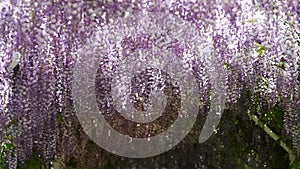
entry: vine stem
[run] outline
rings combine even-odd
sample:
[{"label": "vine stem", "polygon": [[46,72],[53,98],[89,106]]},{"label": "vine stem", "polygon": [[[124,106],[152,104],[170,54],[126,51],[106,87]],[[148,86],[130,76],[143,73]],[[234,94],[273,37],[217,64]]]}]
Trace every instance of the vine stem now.
[{"label": "vine stem", "polygon": [[256,115],[250,115],[251,120],[253,120],[256,124],[257,125],[263,129],[268,135],[276,141],[279,141],[280,145],[284,150],[288,152],[289,156],[290,164],[291,165],[293,164],[296,158],[296,157],[292,149],[288,147],[284,141],[280,140],[280,137],[270,129],[267,125],[262,123]]}]

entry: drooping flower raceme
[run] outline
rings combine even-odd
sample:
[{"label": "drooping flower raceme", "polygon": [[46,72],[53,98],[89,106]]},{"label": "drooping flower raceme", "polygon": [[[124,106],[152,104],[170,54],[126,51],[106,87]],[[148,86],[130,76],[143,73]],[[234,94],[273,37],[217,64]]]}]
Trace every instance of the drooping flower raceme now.
[{"label": "drooping flower raceme", "polygon": [[[116,2],[104,1],[77,1],[73,0],[43,1],[21,0],[23,1],[1,1],[0,6],[0,104],[0,133],[3,134],[6,128],[12,126],[16,129],[14,134],[14,142],[18,148],[9,157],[12,169],[17,164],[17,160],[23,162],[31,156],[34,151],[38,152],[44,159],[49,160],[58,153],[58,145],[66,153],[72,153],[72,145],[76,144],[68,134],[71,124],[61,117],[75,116],[71,96],[71,89],[72,71],[77,60],[80,56],[78,52],[98,29],[112,22],[117,18],[126,17],[126,13],[133,14],[138,11],[153,12],[161,12],[178,17],[195,25],[203,35],[212,40],[214,57],[218,61],[218,65],[226,70],[226,102],[229,108],[234,105],[246,89],[250,90],[253,94],[253,102],[260,107],[274,107],[279,101],[286,110],[285,119],[285,127],[287,132],[292,135],[294,147],[299,150],[300,146],[299,125],[300,117],[299,68],[300,64],[299,49],[299,17],[299,1],[295,0],[266,1],[250,1],[246,0],[236,1],[209,0],[196,2],[192,1],[134,1],[120,1]],[[209,104],[211,86],[208,74],[210,67],[203,57],[192,61],[193,73],[197,80],[199,87],[200,99],[203,104]],[[147,38],[142,41],[128,35],[128,38],[123,40],[123,47],[129,51],[144,45],[153,45]],[[14,54],[19,54],[18,65],[12,64]],[[173,46],[174,49],[179,49],[178,53],[188,51],[189,47],[177,48]],[[60,143],[61,136],[67,141]],[[116,64],[117,60],[114,60],[112,64]]]}]

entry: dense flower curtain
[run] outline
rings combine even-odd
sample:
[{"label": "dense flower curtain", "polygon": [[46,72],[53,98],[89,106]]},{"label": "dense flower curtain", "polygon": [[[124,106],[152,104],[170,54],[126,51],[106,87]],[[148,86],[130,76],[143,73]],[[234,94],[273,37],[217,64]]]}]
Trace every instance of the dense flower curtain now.
[{"label": "dense flower curtain", "polygon": [[[299,54],[300,33],[299,29],[300,21],[300,2],[296,0],[243,0],[239,1],[229,0],[225,1],[217,0],[193,1],[188,0],[166,1],[132,1],[128,0],[116,1],[34,0],[23,0],[19,1],[11,0],[0,1],[0,134],[0,141],[7,139],[6,135],[11,135],[16,148],[6,155],[11,169],[15,168],[17,163],[26,161],[36,152],[43,157],[46,161],[64,154],[72,153],[75,142],[72,134],[72,121],[75,117],[71,94],[72,68],[80,56],[79,52],[97,29],[111,22],[116,18],[124,17],[126,12],[132,13],[144,10],[151,12],[164,12],[192,23],[206,36],[212,40],[215,56],[219,63],[226,71],[226,104],[229,110],[235,105],[245,90],[251,91],[251,99],[256,108],[248,111],[252,113],[260,113],[265,108],[272,108],[279,102],[286,110],[284,118],[286,134],[292,136],[293,148],[300,153],[299,121],[300,103],[300,78],[299,74],[300,58]],[[200,87],[201,101],[208,105],[210,85],[207,74],[208,66],[201,59],[193,62],[194,71]]]}]

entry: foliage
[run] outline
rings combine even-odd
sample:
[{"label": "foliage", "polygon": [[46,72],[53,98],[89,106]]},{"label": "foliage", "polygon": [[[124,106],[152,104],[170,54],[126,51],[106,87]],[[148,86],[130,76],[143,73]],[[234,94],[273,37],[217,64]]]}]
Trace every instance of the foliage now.
[{"label": "foliage", "polygon": [[[162,167],[173,168],[231,168],[286,168],[290,165],[295,168],[299,165],[300,143],[299,123],[300,99],[300,67],[299,46],[300,4],[298,0],[231,1],[209,0],[195,2],[175,0],[169,4],[162,0],[132,1],[122,1],[28,0],[12,1],[6,0],[0,2],[0,133],[5,132],[5,128],[11,125],[14,129],[9,139],[4,137],[0,138],[1,143],[0,166],[14,168],[19,164],[19,168],[47,168],[51,163],[51,159],[63,157],[66,167],[75,168],[87,167],[92,168],[107,167],[132,168]],[[197,80],[202,108],[199,114],[198,121],[190,135],[174,149],[157,157],[146,159],[128,159],[111,155],[92,143],[84,133],[75,115],[74,104],[71,96],[73,68],[81,55],[94,55],[95,51],[103,51],[107,53],[100,64],[105,85],[110,83],[112,72],[127,53],[132,53],[138,49],[149,49],[153,45],[170,48],[175,57],[180,57],[190,65]],[[214,48],[212,61],[204,57],[197,58],[194,52],[190,58],[185,55],[194,48],[177,39],[171,45],[167,43],[164,35],[149,35],[149,39],[139,40],[145,35],[130,35],[117,44],[112,44],[108,35],[94,38],[96,32],[118,18],[126,17],[128,13],[146,12],[150,14],[165,13],[189,22],[200,32],[204,32],[204,38],[210,40]],[[211,77],[207,74],[215,61],[218,67],[225,67],[225,81],[227,110],[215,135],[204,145],[187,143],[197,139],[210,104]],[[93,48],[86,49],[92,38],[96,41]],[[103,40],[106,44],[97,46],[97,42]],[[115,52],[120,47],[124,55]],[[2,154],[13,149],[12,153]],[[177,161],[169,165],[168,161]],[[165,34],[177,32],[172,30]],[[137,25],[136,30],[143,26]],[[290,158],[292,154],[296,159]]]},{"label": "foliage", "polygon": [[18,169],[45,169],[46,167],[46,165],[41,157],[36,153],[34,153],[31,158],[32,159],[27,160],[24,164],[19,165]]},{"label": "foliage", "polygon": [[11,153],[11,152],[15,147],[15,146],[12,142],[12,136],[10,135],[4,135],[3,137],[3,141],[1,142],[0,153],[0,169],[8,169],[8,167],[9,167],[7,162],[7,158],[6,158],[9,153]]}]

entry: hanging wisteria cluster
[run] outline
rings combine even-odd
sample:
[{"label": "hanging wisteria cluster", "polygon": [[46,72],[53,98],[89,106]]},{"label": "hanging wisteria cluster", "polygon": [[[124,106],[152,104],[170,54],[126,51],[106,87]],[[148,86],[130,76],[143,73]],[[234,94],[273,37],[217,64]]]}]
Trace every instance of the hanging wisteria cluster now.
[{"label": "hanging wisteria cluster", "polygon": [[[49,160],[59,153],[72,153],[75,143],[70,133],[71,123],[68,119],[75,118],[72,102],[71,91],[72,70],[79,56],[79,52],[94,34],[100,28],[112,22],[117,18],[125,17],[127,12],[132,14],[142,10],[150,12],[160,12],[175,16],[192,23],[203,35],[212,40],[216,60],[220,61],[218,66],[226,68],[226,103],[229,109],[235,104],[245,90],[251,90],[253,98],[253,103],[260,108],[264,107],[273,108],[278,101],[286,109],[285,120],[285,131],[292,136],[294,149],[300,152],[300,116],[300,74],[300,49],[300,0],[243,0],[239,1],[205,0],[195,2],[191,0],[164,1],[144,0],[138,1],[132,0],[108,1],[44,0],[29,0],[13,1],[5,0],[0,2],[0,131],[0,140],[4,139],[2,135],[11,134],[16,148],[7,157],[11,168],[15,168],[18,162],[23,162],[32,156],[33,152],[40,154],[45,160]],[[193,61],[193,72],[199,84],[201,101],[205,104],[209,103],[210,78],[207,73],[209,66],[203,59]],[[132,50],[140,45],[148,45],[147,38],[140,42],[134,37],[129,37],[124,42],[123,48],[128,47]],[[185,52],[189,50],[188,46],[176,52],[174,57],[180,57]],[[176,45],[172,48],[179,49]]]}]

